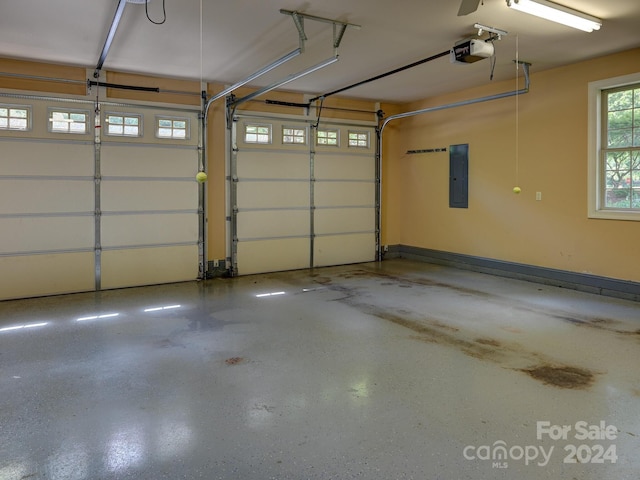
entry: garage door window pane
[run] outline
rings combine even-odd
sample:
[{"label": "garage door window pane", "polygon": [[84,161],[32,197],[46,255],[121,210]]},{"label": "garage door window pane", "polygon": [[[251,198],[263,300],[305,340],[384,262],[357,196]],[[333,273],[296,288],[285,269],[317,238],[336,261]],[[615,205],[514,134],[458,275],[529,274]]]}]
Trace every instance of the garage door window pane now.
[{"label": "garage door window pane", "polygon": [[183,140],[189,138],[189,120],[184,118],[177,118],[157,117],[156,130],[156,135],[158,138],[177,139]]},{"label": "garage door window pane", "polygon": [[65,110],[59,110],[49,110],[49,131],[55,133],[87,134],[89,130],[88,122],[89,118],[89,115],[88,111]]},{"label": "garage door window pane", "polygon": [[298,144],[302,145],[306,144],[306,129],[302,128],[283,127],[282,133],[283,135],[283,144]]},{"label": "garage door window pane", "polygon": [[368,132],[349,131],[348,136],[349,136],[348,143],[349,147],[353,147],[368,148],[369,146],[369,136]]},{"label": "garage door window pane", "polygon": [[245,124],[245,130],[244,137],[245,143],[249,143],[270,144],[272,140],[272,130],[271,125],[261,124]]},{"label": "garage door window pane", "polygon": [[31,108],[24,106],[7,106],[0,106],[0,129],[7,130],[12,130],[25,131],[30,130],[31,122]]},{"label": "garage door window pane", "polygon": [[141,131],[142,120],[140,115],[109,114],[106,115],[107,130],[107,134],[115,136],[124,136],[137,137],[141,136],[142,129]]},{"label": "garage door window pane", "polygon": [[338,130],[317,130],[317,138],[316,142],[318,146],[319,145],[338,146],[338,140],[339,136],[338,134]]}]

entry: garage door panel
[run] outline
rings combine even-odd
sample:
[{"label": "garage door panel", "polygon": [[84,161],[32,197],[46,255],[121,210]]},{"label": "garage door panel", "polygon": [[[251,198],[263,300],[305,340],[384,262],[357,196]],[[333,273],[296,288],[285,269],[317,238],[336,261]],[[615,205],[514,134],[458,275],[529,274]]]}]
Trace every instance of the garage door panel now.
[{"label": "garage door panel", "polygon": [[102,217],[102,247],[113,247],[147,245],[164,245],[174,243],[196,243],[198,239],[198,217],[196,213],[190,214],[141,214],[112,216],[107,214]]},{"label": "garage door panel", "polygon": [[322,209],[316,209],[314,220],[315,233],[319,235],[333,233],[375,231],[375,208],[344,208]]},{"label": "garage door panel", "polygon": [[327,179],[337,180],[342,179],[375,181],[375,159],[370,157],[358,156],[338,156],[334,155],[330,156],[316,154],[314,167],[315,177],[317,180]]},{"label": "garage door panel", "polygon": [[14,256],[0,257],[0,300],[88,291],[94,290],[95,273],[93,252],[79,252],[72,253]]},{"label": "garage door panel", "polygon": [[102,288],[116,288],[193,280],[198,276],[198,249],[197,245],[179,246],[114,250],[106,250],[102,252]]},{"label": "garage door panel", "polygon": [[237,175],[240,179],[245,178],[276,179],[280,178],[291,179],[309,179],[310,174],[309,165],[309,159],[308,155],[301,155],[298,153],[268,152],[252,151],[244,151],[238,156],[237,167]]},{"label": "garage door panel", "polygon": [[94,181],[66,180],[16,179],[0,179],[0,214],[26,214],[76,212],[85,212],[94,210]]},{"label": "garage door panel", "polygon": [[65,250],[92,249],[94,245],[94,216],[84,216],[82,217],[42,217],[0,218],[0,232],[3,232],[3,239],[0,245],[0,253],[17,253],[38,252],[56,250]]},{"label": "garage door panel", "polygon": [[319,236],[315,238],[314,249],[314,266],[318,267],[323,266],[367,262],[375,260],[376,252],[375,254],[376,243],[374,234],[344,234],[346,235],[324,236]]},{"label": "garage door panel", "polygon": [[3,175],[74,176],[94,176],[93,145],[42,142],[8,141],[0,141],[2,152],[0,159],[0,171]]},{"label": "garage door panel", "polygon": [[273,237],[310,236],[310,215],[308,210],[273,210],[271,211],[263,211],[243,212],[238,216],[237,227],[237,235],[240,240],[247,239],[268,238]]},{"label": "garage door panel", "polygon": [[317,207],[334,206],[351,206],[374,205],[375,200],[375,184],[366,182],[316,182],[315,187],[315,204]]},{"label": "garage door panel", "polygon": [[310,188],[308,182],[298,182],[294,181],[288,182],[266,182],[256,181],[254,182],[238,182],[237,187],[237,205],[239,209],[278,208],[292,208],[309,207],[310,203]]},{"label": "garage door panel", "polygon": [[301,269],[309,267],[310,243],[309,239],[296,238],[292,239],[280,239],[242,242],[238,243],[238,274],[243,275],[256,273],[280,271]]},{"label": "garage door panel", "polygon": [[101,170],[103,176],[132,176],[145,178],[162,177],[194,177],[198,170],[197,156],[195,152],[184,149],[143,146],[139,147],[104,145],[101,151]]},{"label": "garage door panel", "polygon": [[198,187],[196,181],[124,181],[111,180],[102,182],[102,210],[107,211],[147,211],[170,210],[186,210],[198,208],[196,202]]}]

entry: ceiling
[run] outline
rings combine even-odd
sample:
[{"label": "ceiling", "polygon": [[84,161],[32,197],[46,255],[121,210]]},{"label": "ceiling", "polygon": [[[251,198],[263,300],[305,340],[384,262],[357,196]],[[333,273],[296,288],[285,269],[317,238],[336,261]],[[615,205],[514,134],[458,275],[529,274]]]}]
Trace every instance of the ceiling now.
[{"label": "ceiling", "polygon": [[[465,16],[457,16],[459,0],[324,0],[316,2],[299,0],[165,0],[166,23],[154,26],[145,16],[145,5],[127,4],[103,69],[233,84],[299,46],[298,32],[291,16],[279,12],[284,9],[360,25],[361,29],[347,28],[339,48],[340,61],[287,85],[286,89],[312,94],[323,94],[450,49],[458,41],[478,33],[473,27],[476,22],[508,31],[508,35],[495,43],[496,61],[493,81],[515,78],[514,58],[532,63],[531,73],[640,46],[640,2],[636,0],[559,0],[565,5],[603,19],[603,27],[598,31],[587,33],[508,9],[505,0],[484,0],[476,12]],[[0,56],[95,68],[119,0],[20,0],[3,2],[0,18]],[[445,57],[345,92],[345,96],[392,102],[411,101],[490,82],[490,62],[486,60],[466,65],[453,65]],[[263,86],[315,64],[333,54],[333,25],[306,19],[304,25],[307,38],[304,54],[253,82],[252,86]],[[151,19],[162,20],[163,0],[150,0],[148,8]]]}]

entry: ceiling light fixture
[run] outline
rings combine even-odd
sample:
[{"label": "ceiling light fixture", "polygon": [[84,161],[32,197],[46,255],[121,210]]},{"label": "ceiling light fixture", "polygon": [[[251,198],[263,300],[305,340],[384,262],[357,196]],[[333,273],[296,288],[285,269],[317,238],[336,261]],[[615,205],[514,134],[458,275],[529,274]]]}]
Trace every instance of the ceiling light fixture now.
[{"label": "ceiling light fixture", "polygon": [[587,32],[600,29],[602,22],[600,19],[555,3],[545,0],[506,0],[509,7],[514,9],[571,27]]}]

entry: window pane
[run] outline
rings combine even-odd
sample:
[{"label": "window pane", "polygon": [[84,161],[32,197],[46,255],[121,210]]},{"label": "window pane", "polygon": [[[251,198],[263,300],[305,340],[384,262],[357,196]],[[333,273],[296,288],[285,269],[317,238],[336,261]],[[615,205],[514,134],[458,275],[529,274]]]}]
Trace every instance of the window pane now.
[{"label": "window pane", "polygon": [[270,141],[269,135],[265,135],[261,134],[257,136],[257,141],[260,143],[269,143]]},{"label": "window pane", "polygon": [[55,131],[63,132],[67,132],[68,130],[69,123],[67,122],[59,122],[56,121],[52,122],[52,129]]},{"label": "window pane", "polygon": [[108,118],[108,122],[111,124],[117,124],[119,125],[123,123],[123,117],[113,116],[109,116]]},{"label": "window pane", "polygon": [[76,122],[86,122],[86,118],[85,114],[79,113],[71,113],[70,115],[70,119],[75,121]]},{"label": "window pane", "polygon": [[9,119],[0,117],[0,128],[7,128],[8,126],[8,120]]},{"label": "window pane", "polygon": [[613,111],[627,109],[631,108],[633,105],[633,90],[625,90],[608,94],[608,111]]},{"label": "window pane", "polygon": [[109,124],[108,129],[108,134],[117,135],[121,135],[123,132],[123,128],[121,125]]},{"label": "window pane", "polygon": [[266,134],[267,136],[270,132],[270,127],[264,126],[257,128],[257,132],[261,134]]},{"label": "window pane", "polygon": [[25,118],[12,118],[8,121],[10,121],[10,128],[14,129],[25,130],[27,129],[27,119]]},{"label": "window pane", "polygon": [[622,129],[631,128],[633,123],[633,109],[629,109],[625,110],[621,110],[608,113],[608,129]]},{"label": "window pane", "polygon": [[172,124],[171,120],[161,119],[160,119],[158,123],[160,127],[171,127],[172,125]]},{"label": "window pane", "polygon": [[8,109],[6,108],[0,108],[0,117],[7,117],[8,115]]},{"label": "window pane", "polygon": [[139,130],[138,126],[133,126],[125,125],[124,128],[124,134],[127,135],[137,136],[139,134]]},{"label": "window pane", "polygon": [[11,117],[22,118],[27,118],[27,110],[23,109],[10,109],[10,115]]},{"label": "window pane", "polygon": [[124,123],[127,125],[139,125],[139,118],[137,117],[126,117]]},{"label": "window pane", "polygon": [[186,138],[186,130],[174,130],[173,133],[173,137],[176,138]]},{"label": "window pane", "polygon": [[245,133],[249,134],[253,134],[257,133],[258,129],[258,127],[256,126],[246,126]]},{"label": "window pane", "polygon": [[174,121],[173,124],[174,128],[181,129],[185,129],[186,127],[186,122],[184,121]]},{"label": "window pane", "polygon": [[53,120],[62,120],[69,119],[69,114],[65,112],[52,112],[52,116]]},{"label": "window pane", "polygon": [[632,145],[633,134],[632,129],[624,129],[622,130],[610,130],[608,134],[608,148],[614,148],[627,147]]},{"label": "window pane", "polygon": [[74,122],[75,123],[70,123],[70,131],[76,133],[85,133],[86,131],[86,123]]},{"label": "window pane", "polygon": [[160,128],[158,131],[158,136],[163,137],[171,137],[172,133],[172,129],[168,128]]}]

